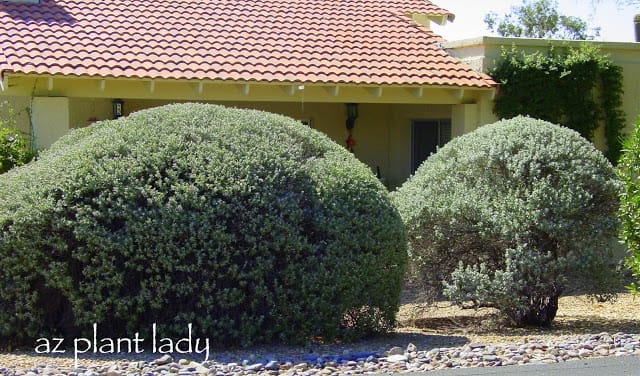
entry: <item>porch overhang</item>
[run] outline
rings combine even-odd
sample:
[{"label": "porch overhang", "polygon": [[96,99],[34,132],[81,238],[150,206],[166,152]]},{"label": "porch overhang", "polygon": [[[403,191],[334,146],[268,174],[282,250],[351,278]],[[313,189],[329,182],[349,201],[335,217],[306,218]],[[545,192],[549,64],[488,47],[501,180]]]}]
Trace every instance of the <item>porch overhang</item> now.
[{"label": "porch overhang", "polygon": [[375,103],[440,104],[455,104],[474,103],[484,97],[492,98],[496,92],[494,87],[451,86],[445,85],[358,85],[341,83],[269,82],[247,81],[147,79],[77,76],[23,74],[5,71],[2,75],[2,94],[20,96],[56,96],[86,98],[121,98],[184,101],[241,101],[276,102]]}]

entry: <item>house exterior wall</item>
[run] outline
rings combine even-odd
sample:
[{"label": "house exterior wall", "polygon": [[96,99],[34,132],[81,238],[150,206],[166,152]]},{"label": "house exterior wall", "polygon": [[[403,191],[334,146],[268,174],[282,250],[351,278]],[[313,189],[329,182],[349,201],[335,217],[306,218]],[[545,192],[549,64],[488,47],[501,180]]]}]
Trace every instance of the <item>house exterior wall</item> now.
[{"label": "house exterior wall", "polygon": [[14,126],[29,136],[31,132],[30,123],[30,112],[31,100],[29,97],[15,96],[7,96],[5,97],[0,97],[0,102],[3,102],[0,106],[0,118],[5,126]]},{"label": "house exterior wall", "polygon": [[71,109],[69,121],[69,128],[72,129],[85,127],[98,120],[110,119],[112,116],[112,107],[111,100],[103,98],[82,98],[72,97],[69,104]]},{"label": "house exterior wall", "polygon": [[[594,42],[532,39],[518,38],[480,37],[478,38],[447,42],[444,46],[450,54],[478,71],[487,73],[500,59],[503,47],[509,49],[513,46],[523,50],[527,53],[532,53],[536,51],[546,51],[552,45],[556,48],[563,48],[563,46],[578,47],[584,43],[593,43],[600,46],[602,53],[608,55],[611,61],[623,69],[623,86],[624,90],[623,109],[626,116],[626,127],[623,133],[630,134],[636,119],[640,114],[640,43],[600,42]],[[495,115],[491,113],[491,106],[484,106],[479,116],[483,125],[498,120]],[[603,127],[599,127],[594,136],[594,144],[602,150],[606,149],[606,144]]]},{"label": "house exterior wall", "polygon": [[[453,106],[448,105],[389,104],[364,103],[359,105],[359,115],[353,131],[353,137],[357,143],[354,149],[354,155],[371,168],[372,172],[377,173],[379,168],[382,180],[386,186],[392,189],[402,184],[410,175],[411,157],[411,125],[413,120],[436,119],[451,119]],[[310,120],[313,128],[324,133],[340,145],[344,145],[347,135],[345,124],[346,118],[346,109],[344,103],[309,103],[285,102],[222,102],[215,103],[231,107],[256,109],[285,115],[300,120]],[[150,100],[127,100],[124,107],[128,113],[175,102],[174,101]],[[467,127],[455,124],[454,129],[467,129],[477,123],[472,119],[467,118]],[[469,105],[474,108],[474,114],[476,105]]]},{"label": "house exterior wall", "polygon": [[[37,115],[21,119],[21,126],[30,133],[39,136],[34,145],[38,149],[47,147],[68,130],[86,126],[93,122],[112,118],[111,102],[115,98],[123,98],[125,115],[142,109],[178,102],[195,102],[214,103],[243,108],[252,108],[285,115],[302,120],[310,120],[312,127],[326,134],[340,145],[344,145],[347,136],[345,103],[359,103],[359,116],[352,136],[356,141],[355,155],[375,172],[379,171],[385,184],[392,189],[403,183],[411,174],[412,142],[412,120],[451,120],[453,136],[457,136],[470,131],[482,124],[479,117],[490,102],[492,90],[439,87],[384,87],[309,85],[285,85],[250,83],[206,82],[196,83],[185,81],[104,80],[90,77],[54,77],[12,76],[7,79],[6,90],[1,95],[34,110],[33,103],[55,102],[64,97],[66,104],[41,106]],[[45,113],[61,112],[62,120],[53,123]],[[48,131],[58,136],[44,138]]]}]

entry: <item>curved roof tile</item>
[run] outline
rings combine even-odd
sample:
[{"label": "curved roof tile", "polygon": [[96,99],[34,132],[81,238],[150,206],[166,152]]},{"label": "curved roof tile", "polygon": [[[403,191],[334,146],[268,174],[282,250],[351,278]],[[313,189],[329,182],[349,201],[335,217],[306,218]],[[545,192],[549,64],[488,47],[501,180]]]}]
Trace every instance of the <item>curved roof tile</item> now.
[{"label": "curved roof tile", "polygon": [[177,79],[258,81],[263,82],[303,82],[337,84],[396,85],[443,85],[477,87],[490,87],[496,85],[490,77],[476,72],[448,55],[438,44],[443,40],[428,29],[411,21],[409,15],[416,13],[452,18],[452,14],[426,0],[158,0],[154,1],[90,0],[41,0],[39,4],[30,3],[4,2],[0,8],[0,71],[48,74]]}]

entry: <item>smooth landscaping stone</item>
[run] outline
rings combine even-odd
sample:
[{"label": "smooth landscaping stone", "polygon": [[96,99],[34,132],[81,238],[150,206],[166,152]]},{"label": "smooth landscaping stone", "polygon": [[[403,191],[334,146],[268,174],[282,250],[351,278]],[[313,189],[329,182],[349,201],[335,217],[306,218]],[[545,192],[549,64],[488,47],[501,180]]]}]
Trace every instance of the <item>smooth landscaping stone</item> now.
[{"label": "smooth landscaping stone", "polygon": [[[23,370],[13,371],[4,364],[0,370],[0,376],[55,376],[59,375],[72,376],[118,376],[141,375],[147,376],[167,375],[183,375],[245,376],[249,375],[266,376],[288,375],[286,376],[353,375],[367,373],[423,372],[438,369],[469,367],[493,367],[515,365],[556,363],[581,358],[612,356],[625,356],[640,353],[640,335],[626,335],[615,335],[615,341],[610,343],[607,336],[587,335],[582,337],[561,339],[550,342],[543,340],[531,340],[521,344],[495,345],[466,345],[448,348],[439,347],[413,351],[410,343],[404,346],[398,346],[403,353],[381,357],[370,355],[363,357],[357,351],[340,349],[336,354],[324,353],[303,358],[311,361],[301,362],[301,357],[280,356],[274,353],[264,354],[246,358],[265,359],[242,367],[236,362],[219,362],[211,360],[202,363],[188,359],[181,359],[175,363],[170,356],[154,357],[144,361],[126,361],[106,366],[90,365],[74,368],[57,367],[53,364],[43,364]],[[275,359],[292,359],[282,363]]]},{"label": "smooth landscaping stone", "polygon": [[392,355],[388,356],[386,360],[392,363],[405,362],[408,360],[407,356],[398,354],[394,355]]},{"label": "smooth landscaping stone", "polygon": [[152,362],[153,364],[158,365],[163,365],[168,364],[173,362],[173,358],[169,355],[168,354],[164,355]]},{"label": "smooth landscaping stone", "polygon": [[387,352],[387,356],[402,355],[404,354],[404,350],[400,347],[396,347],[398,346],[392,348]]}]

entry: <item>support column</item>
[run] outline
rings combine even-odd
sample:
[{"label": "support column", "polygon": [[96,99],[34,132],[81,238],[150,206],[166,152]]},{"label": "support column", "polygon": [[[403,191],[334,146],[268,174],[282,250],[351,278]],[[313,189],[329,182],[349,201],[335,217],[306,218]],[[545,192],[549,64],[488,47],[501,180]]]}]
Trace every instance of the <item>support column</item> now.
[{"label": "support column", "polygon": [[36,97],[32,99],[31,108],[31,119],[33,130],[33,145],[38,150],[47,148],[53,143],[68,132],[70,128],[70,122],[69,99],[65,97]]},{"label": "support column", "polygon": [[478,104],[460,104],[452,106],[452,137],[457,137],[475,130],[479,126],[478,111]]}]

